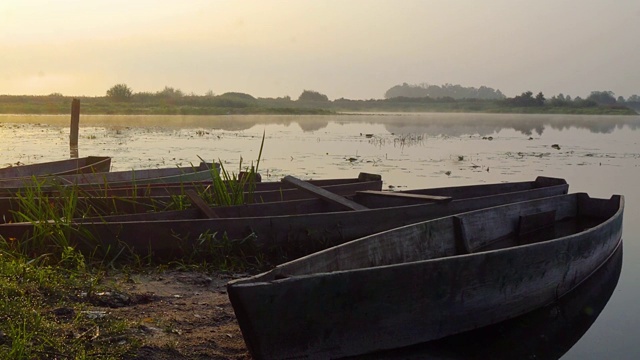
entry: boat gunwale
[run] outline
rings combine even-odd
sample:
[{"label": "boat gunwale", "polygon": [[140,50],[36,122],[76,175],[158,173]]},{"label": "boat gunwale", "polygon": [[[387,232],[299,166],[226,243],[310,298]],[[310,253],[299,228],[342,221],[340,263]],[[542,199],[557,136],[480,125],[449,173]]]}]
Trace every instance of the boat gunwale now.
[{"label": "boat gunwale", "polygon": [[[329,214],[346,213],[354,213],[348,209],[328,212],[318,212],[289,215],[279,215],[271,216],[267,215],[261,216],[239,217],[225,217],[224,220],[239,220],[254,219],[258,220],[271,219],[281,219],[298,216],[320,216]],[[358,213],[382,212],[400,208],[414,208],[437,205],[436,203],[417,203],[397,206],[393,206],[365,209],[367,210],[358,210]],[[138,223],[142,222],[152,224],[174,222],[178,223],[183,222],[204,222],[214,220],[205,218],[198,218],[196,219],[158,220],[119,221],[113,223]],[[523,190],[522,191],[510,192],[484,196],[476,198],[465,198],[452,200],[452,202],[459,201],[466,201],[471,199],[480,200],[500,195],[523,194],[533,190]],[[78,222],[78,224],[101,224],[105,222],[95,218],[96,221],[86,222]],[[555,186],[533,189],[534,190],[543,189],[551,189],[564,187],[567,185],[553,185]],[[287,200],[289,202],[300,202],[312,200],[317,200],[312,198],[305,199]],[[259,206],[264,203],[258,203],[256,204],[239,205],[231,207],[253,206],[255,205]],[[426,221],[432,221],[438,218],[434,218]],[[556,195],[560,197],[565,195]],[[472,211],[481,211],[482,209]],[[412,224],[403,226],[411,226]],[[442,216],[447,217],[452,215]],[[107,221],[106,223],[111,223]],[[1,229],[2,224],[0,224]]]},{"label": "boat gunwale", "polygon": [[[512,252],[516,249],[526,250],[532,247],[551,246],[556,243],[563,242],[576,237],[581,237],[589,233],[595,232],[608,225],[622,215],[624,208],[624,195],[612,195],[609,201],[615,201],[615,197],[619,198],[619,205],[617,210],[597,225],[576,233],[539,242],[497,249],[487,250],[471,253],[459,254],[431,259],[418,260],[391,264],[362,267],[352,269],[317,272],[299,275],[286,273],[281,274],[277,272],[289,264],[304,261],[331,251],[335,248],[357,242],[365,242],[370,238],[385,233],[397,231],[435,221],[466,214],[490,211],[493,207],[476,210],[415,223],[372,234],[301,257],[278,265],[269,271],[245,278],[233,280],[227,283],[232,286],[248,286],[274,284],[282,282],[293,281],[344,273],[353,273],[376,270],[385,270],[391,268],[398,268],[415,266],[426,263],[435,263],[449,261],[453,258],[465,259],[470,257],[487,256],[497,256],[504,252]],[[559,195],[548,198],[537,199],[522,202],[537,201],[543,201],[548,199],[569,196],[579,196],[587,193],[573,193],[565,195]],[[277,276],[287,274],[286,277],[263,281],[251,281],[267,276],[273,275]],[[511,206],[519,203],[512,203],[502,206]],[[616,241],[621,242],[622,236]]]}]

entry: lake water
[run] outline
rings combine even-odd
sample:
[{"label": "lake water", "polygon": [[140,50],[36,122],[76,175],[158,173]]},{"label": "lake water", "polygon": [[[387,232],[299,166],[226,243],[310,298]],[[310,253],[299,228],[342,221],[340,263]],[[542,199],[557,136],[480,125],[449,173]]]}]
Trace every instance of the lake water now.
[{"label": "lake water", "polygon": [[[640,329],[640,241],[640,190],[640,116],[502,115],[489,114],[355,114],[351,115],[321,116],[81,116],[79,156],[104,155],[113,156],[112,170],[194,165],[202,160],[222,162],[227,169],[237,172],[241,158],[245,166],[257,160],[263,135],[265,139],[259,168],[264,180],[277,180],[286,174],[303,178],[354,177],[361,171],[382,174],[385,187],[402,189],[531,180],[540,175],[565,178],[570,185],[570,192],[588,192],[591,196],[608,197],[613,194],[623,194],[626,200],[622,273],[610,299],[596,320],[564,355],[562,359],[640,359],[640,344],[637,340]],[[69,157],[69,116],[0,116],[0,165],[41,162]],[[554,338],[544,340],[552,347]]]}]

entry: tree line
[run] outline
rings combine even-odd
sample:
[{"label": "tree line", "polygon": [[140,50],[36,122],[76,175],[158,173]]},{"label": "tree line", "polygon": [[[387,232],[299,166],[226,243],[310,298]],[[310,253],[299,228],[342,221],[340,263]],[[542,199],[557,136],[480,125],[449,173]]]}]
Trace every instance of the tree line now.
[{"label": "tree line", "polygon": [[[139,92],[135,93],[127,84],[121,83],[113,86],[106,91],[106,97],[121,101],[147,99],[155,98],[176,99],[187,97],[198,97],[198,95],[192,93],[187,95],[182,90],[167,86],[162,90],[154,93],[150,92]],[[236,92],[229,92],[216,96],[212,91],[208,91],[204,96],[210,98],[236,98],[237,100],[252,101],[257,99],[248,94]],[[316,91],[310,90],[305,90],[298,96],[298,101],[329,101],[327,96]],[[278,100],[292,101],[289,95],[281,98],[275,98]]]},{"label": "tree line", "polygon": [[[585,107],[603,105],[623,105],[629,103],[635,103],[640,104],[640,96],[633,94],[626,99],[621,96],[616,97],[612,91],[593,91],[584,100],[580,97],[573,98],[568,95],[559,94],[547,99],[541,91],[534,96],[532,91],[526,91],[521,94],[511,98],[507,97],[498,89],[482,86],[478,88],[472,87],[464,87],[460,85],[445,84],[441,86],[428,84],[414,85],[404,84],[391,87],[385,93],[384,100],[391,102],[453,102],[461,100],[493,100],[508,106],[524,107],[541,106],[550,106],[557,107],[570,106]],[[118,101],[154,99],[172,99],[193,98],[199,96],[192,93],[187,95],[182,90],[167,86],[162,90],[154,93],[148,92],[141,92],[135,93],[128,85],[121,83],[113,86],[105,92],[107,97]],[[243,104],[257,100],[252,95],[235,92],[228,92],[217,96],[210,91],[202,97],[219,99],[222,105],[234,107],[233,101],[239,101]],[[317,91],[311,90],[304,90],[298,97],[296,101],[303,102],[330,102],[328,96]],[[265,100],[275,100],[284,102],[293,101],[289,96],[274,98],[266,98]],[[342,98],[334,101],[341,102],[348,102],[352,100]]]},{"label": "tree line", "polygon": [[403,84],[394,86],[386,91],[384,97],[386,99],[401,97],[412,98],[451,98],[456,100],[467,99],[497,100],[504,99],[505,95],[499,90],[484,86],[478,88],[472,87],[464,87],[460,85],[446,84],[440,86],[427,84],[411,85],[404,83]]}]

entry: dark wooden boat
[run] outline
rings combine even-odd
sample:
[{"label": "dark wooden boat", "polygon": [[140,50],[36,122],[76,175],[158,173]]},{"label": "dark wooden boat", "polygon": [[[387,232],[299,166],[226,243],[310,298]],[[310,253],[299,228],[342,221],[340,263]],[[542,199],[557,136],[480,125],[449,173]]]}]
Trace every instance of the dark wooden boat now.
[{"label": "dark wooden boat", "polygon": [[227,290],[247,345],[254,359],[335,358],[407,346],[486,326],[518,316],[550,303],[582,283],[610,257],[621,241],[624,198],[616,194],[607,200],[591,198],[586,194],[570,194],[489,208],[414,224],[361,238],[281,265],[263,274],[230,282]]},{"label": "dark wooden boat", "polygon": [[[175,212],[166,210],[182,206],[191,200],[185,199],[187,191],[196,189],[201,196],[211,196],[212,191],[211,186],[197,188],[183,185],[180,192],[174,195],[150,196],[144,194],[131,196],[122,196],[104,195],[101,190],[88,191],[84,188],[77,190],[77,195],[62,191],[49,192],[41,193],[41,197],[33,198],[26,195],[21,196],[0,197],[0,215],[6,223],[20,221],[13,215],[23,211],[26,202],[27,207],[32,207],[34,202],[40,202],[50,206],[65,207],[71,197],[75,202],[75,218],[82,218],[84,222],[93,221],[146,221],[162,219],[194,219],[205,215],[196,208]],[[255,183],[251,191],[246,191],[241,195],[245,203],[257,203],[280,202],[303,199],[308,199],[314,196],[298,189],[294,186],[285,182],[272,182],[268,183]],[[378,191],[382,189],[382,181],[379,175],[367,174],[362,174],[357,178],[333,179],[318,180],[311,182],[338,195],[345,196],[352,196],[358,191]]]},{"label": "dark wooden boat", "polygon": [[[120,252],[123,247],[143,255],[151,254],[158,259],[178,258],[192,254],[195,248],[224,239],[236,240],[249,238],[253,249],[271,263],[279,263],[370,234],[417,222],[487,207],[567,193],[569,187],[563,179],[538,177],[535,181],[477,185],[419,190],[404,193],[372,192],[359,192],[351,201],[368,210],[345,210],[339,205],[319,199],[268,203],[215,208],[216,218],[201,218],[202,209],[181,213],[167,213],[131,215],[119,218],[102,217],[94,219],[79,219],[68,225],[70,234],[69,242],[91,253]],[[33,234],[36,223],[12,223],[0,225],[0,235],[6,238],[25,239]],[[386,202],[379,198],[389,198]]]},{"label": "dark wooden boat", "polygon": [[[508,202],[528,200],[534,198],[568,193],[568,185],[564,179],[540,177],[533,181],[421,189],[402,191],[381,191],[382,184],[381,180],[369,181],[366,176],[363,181],[354,181],[350,179],[345,184],[336,184],[334,180],[309,181],[308,183],[321,187],[337,195],[344,196],[369,209],[391,208],[401,206],[430,204],[433,209],[432,216],[443,216],[454,212],[469,211],[469,203],[460,200],[476,199],[483,201],[484,207],[498,205]],[[268,213],[269,217],[345,211],[345,207],[315,197],[315,195],[305,192],[286,182],[260,183],[249,199],[248,193],[245,200],[246,205],[211,208],[217,213],[217,217],[234,218],[262,217]],[[195,206],[184,210],[143,212],[139,211],[127,211],[126,206],[120,206],[125,215],[102,216],[98,219],[84,219],[84,221],[101,221],[106,222],[205,219],[208,215]],[[163,197],[155,197],[156,200],[168,200]],[[453,212],[443,214],[443,208]],[[422,213],[418,216],[423,216],[425,210],[421,208]],[[274,184],[281,187],[273,188]],[[423,221],[422,217],[416,221]],[[385,228],[378,231],[389,229]]]},{"label": "dark wooden boat", "polygon": [[29,179],[8,179],[0,182],[0,186],[4,192],[17,192],[29,186],[37,186],[40,191],[59,191],[61,187],[68,187],[72,186],[84,189],[119,187],[134,187],[149,184],[185,183],[206,180],[211,181],[218,169],[217,164],[202,162],[197,166],[133,170],[109,172],[89,172],[73,174],[54,174],[50,176],[40,176]]},{"label": "dark wooden boat", "polygon": [[13,166],[0,169],[0,186],[6,183],[13,183],[13,180],[18,181],[31,178],[35,176],[59,175],[88,173],[101,172],[108,172],[110,169],[111,161],[111,157],[92,156],[87,157],[77,158],[25,165]]},{"label": "dark wooden boat", "polygon": [[[207,180],[184,180],[171,182],[164,178],[161,183],[151,181],[143,183],[121,182],[109,182],[86,184],[79,186],[38,186],[38,190],[42,195],[53,196],[60,194],[64,195],[70,191],[77,189],[79,196],[92,197],[106,197],[135,198],[146,197],[167,198],[177,195],[185,195],[186,190],[193,190],[199,193],[208,192],[214,185],[210,175]],[[308,182],[320,187],[338,185],[377,181],[381,183],[381,176],[376,174],[361,173],[357,178],[344,178],[309,180]],[[276,181],[262,182],[258,173],[255,181],[244,181],[244,188],[246,192],[255,191],[277,191],[296,188],[292,184]],[[26,190],[24,186],[5,188],[0,187],[0,194],[9,197]],[[241,180],[229,180],[224,182],[228,188],[235,188]]]}]

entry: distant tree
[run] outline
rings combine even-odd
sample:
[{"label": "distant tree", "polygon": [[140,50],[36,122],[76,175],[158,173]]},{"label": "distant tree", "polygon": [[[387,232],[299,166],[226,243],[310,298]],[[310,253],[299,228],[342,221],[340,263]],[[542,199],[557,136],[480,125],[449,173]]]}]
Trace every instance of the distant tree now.
[{"label": "distant tree", "polygon": [[316,91],[308,90],[304,90],[301,94],[298,99],[298,101],[313,101],[324,102],[328,102],[329,100],[327,96]]},{"label": "distant tree", "polygon": [[582,99],[582,98],[578,96],[573,100],[572,105],[576,107],[594,107],[598,105],[594,100],[590,99]]},{"label": "distant tree", "polygon": [[627,100],[627,102],[640,102],[640,96],[639,96],[635,94],[630,96],[629,96]]},{"label": "distant tree", "polygon": [[555,107],[559,107],[566,106],[570,105],[570,100],[566,99],[571,97],[566,97],[561,93],[556,96],[553,96],[548,102],[549,105]]},{"label": "distant tree", "polygon": [[463,99],[481,99],[488,100],[503,99],[506,97],[500,91],[489,87],[483,86],[479,88],[461,86],[447,83],[441,86],[431,85],[424,83],[417,85],[410,85],[404,82],[402,85],[398,85],[391,88],[385,92],[385,99],[400,98],[431,98],[435,99],[444,98],[452,98],[456,100]]},{"label": "distant tree", "polygon": [[50,97],[63,97],[64,95],[58,92],[55,92],[48,95]]},{"label": "distant tree", "polygon": [[544,105],[546,99],[545,98],[542,92],[539,92],[536,96],[535,98],[537,105],[541,106]]},{"label": "distant tree", "polygon": [[590,100],[600,105],[611,105],[616,103],[616,101],[615,94],[611,91],[592,91],[590,95],[587,98],[587,100]]},{"label": "distant tree", "polygon": [[127,100],[131,98],[133,94],[132,90],[126,84],[122,83],[123,84],[117,84],[110,88],[106,93],[107,97],[109,97],[118,100]]},{"label": "distant tree", "polygon": [[[534,99],[532,91],[527,91],[513,98],[509,98],[505,100],[505,103],[512,106],[521,107],[539,106],[539,102],[538,97],[543,93],[539,93]],[[544,97],[542,94],[542,100]]]},{"label": "distant tree", "polygon": [[256,100],[254,96],[245,93],[235,92],[227,92],[223,94],[218,97],[231,98],[238,100],[243,100],[252,101]]},{"label": "distant tree", "polygon": [[617,101],[617,103],[624,103],[625,101],[624,97],[622,96],[618,96]]},{"label": "distant tree", "polygon": [[166,86],[163,90],[156,93],[158,96],[170,98],[180,98],[184,96],[184,94],[180,89],[176,89],[172,87]]}]

